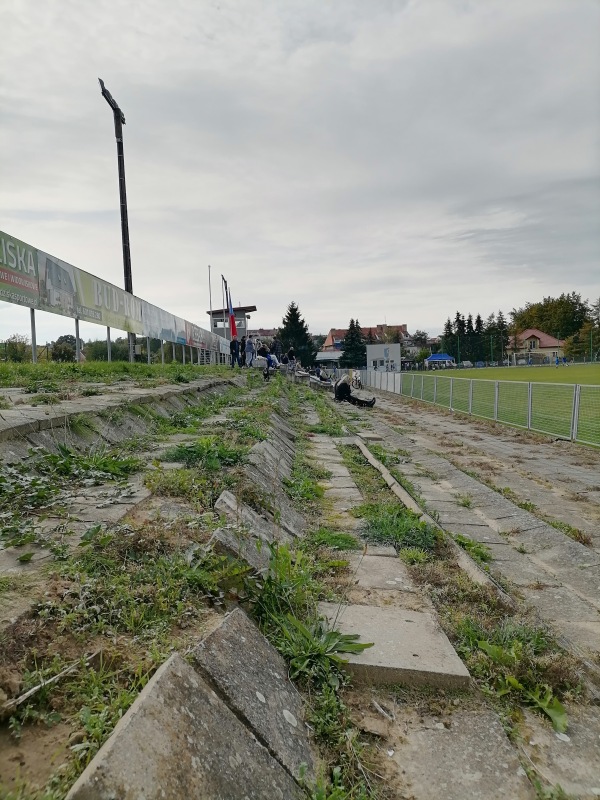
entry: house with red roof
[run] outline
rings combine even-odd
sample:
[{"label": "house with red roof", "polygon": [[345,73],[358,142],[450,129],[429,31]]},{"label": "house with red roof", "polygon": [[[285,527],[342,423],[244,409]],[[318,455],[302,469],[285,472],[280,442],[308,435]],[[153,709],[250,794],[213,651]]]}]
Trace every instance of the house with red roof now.
[{"label": "house with red roof", "polygon": [[552,363],[557,357],[562,358],[564,352],[563,348],[564,340],[556,338],[537,329],[528,329],[511,337],[509,344],[509,348],[514,354],[517,360],[524,359],[533,363]]},{"label": "house with red roof", "polygon": [[[403,338],[408,337],[407,324],[395,325],[379,324],[373,327],[361,327],[361,330],[366,339],[371,333],[376,344],[385,341],[386,334],[393,332],[400,331]],[[321,352],[334,351],[343,349],[343,342],[347,333],[347,329],[330,329],[321,349]]]}]

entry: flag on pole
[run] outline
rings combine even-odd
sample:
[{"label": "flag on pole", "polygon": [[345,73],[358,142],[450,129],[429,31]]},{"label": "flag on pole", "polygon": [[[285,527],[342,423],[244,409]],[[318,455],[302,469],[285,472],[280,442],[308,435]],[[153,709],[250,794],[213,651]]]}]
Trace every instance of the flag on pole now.
[{"label": "flag on pole", "polygon": [[237,335],[237,330],[235,321],[235,317],[232,304],[231,297],[231,293],[228,289],[228,296],[229,316],[230,324],[231,338]]}]

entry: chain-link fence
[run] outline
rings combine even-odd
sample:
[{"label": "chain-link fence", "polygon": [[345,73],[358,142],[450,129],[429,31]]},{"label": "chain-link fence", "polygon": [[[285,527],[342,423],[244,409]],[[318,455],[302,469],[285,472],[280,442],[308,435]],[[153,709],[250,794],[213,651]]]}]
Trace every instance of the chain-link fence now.
[{"label": "chain-link fence", "polygon": [[361,370],[361,378],[364,389],[369,387],[428,402],[455,411],[524,428],[558,437],[600,446],[600,386],[509,381],[497,381],[448,377],[415,372],[396,373],[371,370]]}]

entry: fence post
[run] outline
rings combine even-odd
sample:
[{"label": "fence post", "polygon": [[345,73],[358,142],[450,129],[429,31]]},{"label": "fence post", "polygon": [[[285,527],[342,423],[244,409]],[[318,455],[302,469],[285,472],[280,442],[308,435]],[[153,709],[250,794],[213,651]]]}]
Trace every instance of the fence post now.
[{"label": "fence post", "polygon": [[530,381],[528,384],[528,404],[527,421],[527,425],[528,429],[531,429],[532,411],[532,384]]},{"label": "fence post", "polygon": [[575,385],[574,388],[573,405],[573,409],[571,427],[571,440],[576,441],[578,434],[578,424],[580,400],[580,393],[581,385]]},{"label": "fence post", "polygon": [[469,382],[469,413],[471,416],[472,412],[472,407],[473,387],[473,380],[472,378]]},{"label": "fence post", "polygon": [[32,359],[32,363],[37,363],[37,346],[36,337],[35,314],[35,309],[30,307],[31,331],[31,341]]},{"label": "fence post", "polygon": [[494,420],[497,421],[498,417],[498,412],[499,390],[499,381],[495,381],[494,402]]},{"label": "fence post", "polygon": [[453,378],[450,378],[450,383],[449,404],[449,409],[453,411]]},{"label": "fence post", "polygon": [[437,376],[434,376],[434,388],[433,399],[433,403],[436,404],[437,400]]}]

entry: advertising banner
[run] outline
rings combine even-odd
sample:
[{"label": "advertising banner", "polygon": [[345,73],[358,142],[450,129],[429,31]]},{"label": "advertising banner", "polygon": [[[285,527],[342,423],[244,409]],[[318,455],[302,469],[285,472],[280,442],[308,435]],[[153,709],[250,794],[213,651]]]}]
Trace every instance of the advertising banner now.
[{"label": "advertising banner", "polygon": [[127,293],[122,289],[0,231],[0,300],[69,317],[76,318],[112,328],[184,345],[228,353],[229,345],[228,340]]},{"label": "advertising banner", "polygon": [[39,293],[38,270],[38,250],[0,231],[0,300],[36,308],[38,304]]},{"label": "advertising banner", "polygon": [[119,288],[42,251],[38,251],[39,287],[39,300],[38,307],[42,310],[96,323],[120,330],[139,334],[143,333],[142,316],[142,301]]},{"label": "advertising banner", "polygon": [[186,321],[182,318],[174,316],[175,330],[175,342],[179,344],[187,344]]},{"label": "advertising banner", "polygon": [[187,344],[204,349],[209,349],[210,345],[210,339],[211,335],[210,332],[203,329],[193,323],[186,321],[186,330]]},{"label": "advertising banner", "polygon": [[143,333],[146,336],[171,342],[177,342],[177,336],[174,315],[160,308],[142,300],[142,311]]}]

